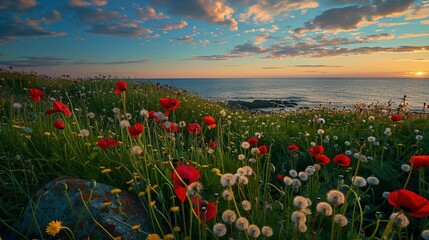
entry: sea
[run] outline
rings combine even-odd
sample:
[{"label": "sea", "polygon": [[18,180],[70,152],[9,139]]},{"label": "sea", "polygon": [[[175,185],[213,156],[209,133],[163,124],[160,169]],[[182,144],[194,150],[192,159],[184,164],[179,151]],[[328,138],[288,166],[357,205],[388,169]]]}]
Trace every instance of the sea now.
[{"label": "sea", "polygon": [[375,104],[386,104],[391,100],[393,109],[401,102],[405,94],[411,111],[417,112],[421,112],[425,103],[429,104],[429,78],[206,78],[174,79],[170,78],[168,79],[134,79],[140,82],[148,82],[158,83],[164,86],[169,86],[186,90],[205,98],[225,102],[231,100],[251,101],[256,100],[280,100],[296,102],[298,107],[307,107],[311,108],[315,107],[326,106],[342,108],[352,108],[356,103]]}]

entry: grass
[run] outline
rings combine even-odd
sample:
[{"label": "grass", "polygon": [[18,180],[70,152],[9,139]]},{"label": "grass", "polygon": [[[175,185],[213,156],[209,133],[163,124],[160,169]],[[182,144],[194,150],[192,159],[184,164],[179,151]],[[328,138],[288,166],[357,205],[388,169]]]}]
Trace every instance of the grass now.
[{"label": "grass", "polygon": [[[51,79],[33,74],[24,74],[13,72],[0,72],[0,193],[0,232],[4,234],[19,220],[25,207],[37,190],[56,177],[67,175],[108,184],[141,197],[144,208],[150,212],[151,222],[163,221],[155,211],[167,218],[170,231],[155,227],[153,233],[165,238],[173,236],[177,239],[229,239],[268,238],[271,229],[273,233],[272,239],[419,239],[423,230],[429,229],[428,218],[413,218],[408,212],[403,214],[411,223],[401,227],[396,219],[388,219],[393,212],[404,212],[389,204],[383,193],[405,188],[423,196],[429,196],[429,185],[426,179],[427,167],[405,171],[401,169],[413,155],[429,155],[429,115],[407,112],[405,97],[403,103],[369,104],[358,104],[352,109],[315,108],[283,112],[255,113],[229,108],[222,103],[204,99],[179,89],[147,83],[129,83],[124,93],[113,95],[116,81],[102,78],[81,80]],[[193,199],[204,199],[204,204],[213,203],[218,213],[209,222],[198,218],[198,211],[192,211],[190,194],[183,203],[175,195],[170,173],[178,173],[174,168],[180,160],[183,164],[185,160],[199,172],[202,189],[195,188]],[[158,100],[166,97],[178,99],[181,105],[170,113],[168,120],[180,126],[175,134],[167,132],[160,126],[165,122],[146,117],[144,110],[163,111]],[[317,210],[318,203],[328,201],[327,192],[338,189],[346,198],[343,204],[328,203],[334,213],[328,216]],[[72,112],[71,118],[59,113],[47,116],[43,113],[52,107],[53,99],[64,102]],[[140,123],[146,128],[139,138],[131,138],[127,128],[119,127],[122,120],[128,120],[131,125]],[[318,164],[315,156],[311,156],[309,150],[314,145],[324,146],[324,154],[331,160],[327,165]],[[253,225],[245,230],[225,221],[231,212]],[[107,137],[120,141],[118,146],[102,149],[96,145],[98,141]],[[28,92],[28,88],[38,88],[44,91],[41,102],[31,102]],[[339,154],[348,154],[352,164],[347,167],[338,166],[333,159]],[[380,182],[358,187],[356,177],[376,177]],[[221,185],[221,178],[227,178],[227,173],[235,174],[239,183]],[[190,134],[187,127],[190,123],[200,123],[202,130],[201,134]],[[210,130],[202,118],[209,115],[216,119],[216,127]],[[51,123],[60,118],[66,126],[63,130],[55,129]],[[269,151],[265,154],[255,154],[255,147],[266,145]],[[244,148],[250,136],[258,139],[258,145]],[[145,185],[140,189],[132,188],[130,180],[140,180]],[[399,113],[404,119],[396,123],[389,117]],[[245,200],[251,203],[251,210],[246,210],[241,204]],[[48,238],[45,227],[41,225],[42,238]],[[292,143],[299,147],[298,151],[287,150]],[[143,151],[135,155],[131,149],[137,146]],[[297,195],[310,200],[312,204],[303,203]],[[339,225],[342,215],[347,219],[345,226]],[[70,227],[61,229],[71,238]],[[243,167],[252,169],[252,174],[243,173]],[[179,207],[179,212],[171,214],[171,207]],[[216,147],[208,147],[211,141],[216,142]],[[85,137],[83,129],[91,133]],[[225,235],[221,236],[223,228],[227,229]],[[147,239],[156,239],[154,234]]]}]

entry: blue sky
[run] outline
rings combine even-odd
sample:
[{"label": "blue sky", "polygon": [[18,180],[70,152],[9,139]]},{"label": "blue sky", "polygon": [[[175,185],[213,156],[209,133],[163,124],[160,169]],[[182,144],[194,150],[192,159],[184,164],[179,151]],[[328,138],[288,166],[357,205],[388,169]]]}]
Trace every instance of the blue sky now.
[{"label": "blue sky", "polygon": [[0,66],[6,68],[11,66],[15,69],[54,75],[67,74],[77,76],[112,75],[118,77],[143,77],[148,78],[179,77],[426,77],[429,71],[429,0],[260,0],[151,0],[147,1],[81,0],[0,0]]}]

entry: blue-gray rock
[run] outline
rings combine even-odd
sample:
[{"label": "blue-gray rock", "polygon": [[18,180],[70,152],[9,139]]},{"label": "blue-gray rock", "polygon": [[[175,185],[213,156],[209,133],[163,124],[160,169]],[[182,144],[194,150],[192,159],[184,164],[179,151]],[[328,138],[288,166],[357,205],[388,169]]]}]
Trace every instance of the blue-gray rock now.
[{"label": "blue-gray rock", "polygon": [[[72,177],[60,177],[46,184],[42,189],[38,191],[33,199],[27,206],[23,215],[22,220],[15,225],[16,229],[21,233],[31,239],[44,237],[50,240],[50,236],[45,232],[48,225],[51,221],[57,220],[62,221],[62,225],[71,229],[74,233],[76,239],[112,239],[112,237],[122,237],[123,240],[145,239],[148,233],[152,233],[151,227],[148,223],[147,214],[138,198],[131,194],[125,191],[115,194],[111,192],[115,188],[111,186],[93,181],[79,179]],[[53,239],[69,239],[64,228]],[[137,230],[132,230],[130,226],[135,226],[139,224],[142,226]],[[17,236],[11,236],[10,239],[20,239],[23,237]],[[111,203],[111,206],[103,206],[103,203]],[[86,207],[82,199],[85,199]]]}]

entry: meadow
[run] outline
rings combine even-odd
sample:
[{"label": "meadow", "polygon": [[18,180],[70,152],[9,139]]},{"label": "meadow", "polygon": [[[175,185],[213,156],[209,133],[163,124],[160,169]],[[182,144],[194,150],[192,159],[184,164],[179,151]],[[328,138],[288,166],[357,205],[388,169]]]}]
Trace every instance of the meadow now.
[{"label": "meadow", "polygon": [[[159,239],[429,239],[429,184],[427,180],[429,161],[429,118],[427,106],[422,106],[422,113],[408,112],[406,96],[402,102],[381,104],[357,103],[353,109],[332,109],[328,106],[311,109],[299,109],[281,112],[252,112],[230,108],[222,102],[210,101],[180,89],[149,83],[137,83],[100,76],[92,79],[77,80],[66,77],[54,79],[34,74],[1,71],[0,80],[0,237],[15,231],[14,224],[20,220],[23,211],[36,192],[48,182],[60,176],[73,176],[107,184],[132,194],[139,198],[150,219],[152,232],[144,232],[139,225],[130,226],[131,231],[140,231],[142,239],[154,240]],[[61,224],[62,219],[53,219],[49,225],[39,226],[43,238],[73,239],[78,228]],[[23,239],[27,237],[24,233],[15,233]]]}]

